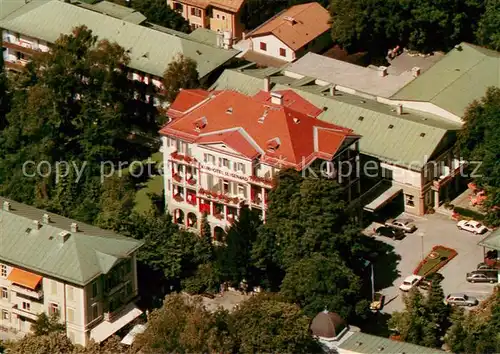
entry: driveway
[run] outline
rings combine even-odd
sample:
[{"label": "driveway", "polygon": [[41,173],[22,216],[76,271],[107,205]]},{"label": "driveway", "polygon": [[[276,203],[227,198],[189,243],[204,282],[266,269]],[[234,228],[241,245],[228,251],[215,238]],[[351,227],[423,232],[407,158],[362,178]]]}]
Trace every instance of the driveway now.
[{"label": "driveway", "polygon": [[[397,269],[399,273],[399,278],[395,280],[391,286],[381,289],[376,289],[386,295],[386,304],[382,312],[388,313],[404,310],[401,292],[398,288],[405,277],[411,274],[418,264],[430,251],[434,245],[442,245],[456,250],[459,254],[454,258],[439,271],[444,277],[442,285],[445,294],[461,292],[477,297],[480,301],[485,299],[492,291],[495,284],[483,283],[477,284],[468,283],[465,279],[466,272],[474,270],[483,259],[483,248],[476,243],[487,235],[477,235],[464,231],[458,230],[454,221],[440,214],[433,214],[422,217],[403,215],[412,219],[418,228],[416,232],[409,234],[402,240],[396,241],[383,237],[376,238],[393,246],[395,252],[401,256]],[[375,273],[375,284],[377,277]]]}]

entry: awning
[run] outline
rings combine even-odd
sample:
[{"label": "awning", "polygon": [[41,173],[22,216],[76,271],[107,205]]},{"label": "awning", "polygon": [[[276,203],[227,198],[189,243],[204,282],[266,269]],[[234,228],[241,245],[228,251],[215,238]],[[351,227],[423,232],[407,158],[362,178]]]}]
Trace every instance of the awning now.
[{"label": "awning", "polygon": [[143,333],[146,329],[146,325],[140,324],[136,324],[132,329],[123,339],[121,342],[123,344],[127,345],[131,345],[134,341],[136,336],[139,334]]},{"label": "awning", "polygon": [[386,190],[381,194],[376,197],[376,198],[366,205],[364,206],[364,210],[371,212],[374,212],[379,209],[386,205],[391,201],[401,192],[402,192],[402,187],[392,186]]},{"label": "awning", "polygon": [[487,248],[496,250],[500,251],[500,229],[497,229],[478,243],[478,245],[483,246]]},{"label": "awning", "polygon": [[103,341],[131,322],[143,313],[134,303],[129,303],[124,309],[120,311],[120,315],[112,322],[104,321],[91,330],[90,336],[94,341],[98,343]]},{"label": "awning", "polygon": [[32,273],[16,268],[14,268],[10,273],[7,278],[7,280],[30,289],[35,290],[37,286],[40,282],[42,280],[42,276]]}]

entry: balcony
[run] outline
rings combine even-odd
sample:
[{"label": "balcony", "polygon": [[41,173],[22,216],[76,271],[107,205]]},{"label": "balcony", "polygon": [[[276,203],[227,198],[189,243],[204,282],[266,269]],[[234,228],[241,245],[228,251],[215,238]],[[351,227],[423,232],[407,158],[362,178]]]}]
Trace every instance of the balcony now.
[{"label": "balcony", "polygon": [[250,180],[250,184],[251,183],[269,188],[273,186],[273,180],[270,178],[265,177],[251,176],[249,180]]},{"label": "balcony", "polygon": [[17,61],[15,62],[7,61],[6,60],[4,64],[6,68],[11,70],[20,72],[24,70],[24,65]]},{"label": "balcony", "polygon": [[178,153],[179,152],[174,152],[170,154],[172,160],[180,162],[186,164],[190,165],[191,164],[196,164],[197,162],[198,161],[194,158],[190,156]]},{"label": "balcony", "polygon": [[239,205],[241,202],[240,198],[236,197],[232,197],[226,194],[214,191],[206,190],[202,188],[201,187],[198,191],[199,195],[204,197],[215,202],[220,202],[226,204],[228,204]]},{"label": "balcony", "polygon": [[38,315],[29,311],[18,308],[18,304],[14,305],[11,312],[18,315],[29,319],[35,321],[38,319]]},{"label": "balcony", "polygon": [[26,42],[10,42],[4,41],[3,43],[3,47],[31,55],[32,55],[37,52],[41,52],[41,50],[37,48]]},{"label": "balcony", "polygon": [[178,182],[176,183],[181,183],[183,179],[183,177],[178,173],[174,173],[172,177],[173,181]]},{"label": "balcony", "polygon": [[17,293],[20,294],[39,300],[43,298],[43,292],[41,289],[37,290],[33,290],[23,287],[13,284],[11,286],[11,290],[12,290]]}]

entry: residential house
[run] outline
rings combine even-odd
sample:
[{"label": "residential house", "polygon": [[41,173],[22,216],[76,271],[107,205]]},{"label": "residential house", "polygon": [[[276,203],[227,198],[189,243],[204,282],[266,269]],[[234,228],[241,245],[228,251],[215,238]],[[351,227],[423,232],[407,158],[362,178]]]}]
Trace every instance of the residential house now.
[{"label": "residential house", "polygon": [[67,335],[74,344],[87,345],[91,339],[99,342],[107,338],[139,316],[142,312],[134,303],[138,296],[136,254],[142,242],[72,220],[41,210],[3,198],[0,198],[0,300],[0,325],[8,330],[23,333],[29,333],[33,322],[37,320],[37,316],[42,313],[49,315],[56,314],[65,326]]},{"label": "residential house", "polygon": [[[431,207],[436,207],[459,190],[459,179],[455,177],[463,166],[463,162],[453,156],[452,149],[456,134],[462,125],[439,116],[396,105],[380,102],[376,99],[340,91],[333,85],[313,77],[305,77],[287,76],[288,67],[281,69],[256,69],[248,66],[238,69],[225,70],[219,79],[210,89],[215,90],[235,90],[248,95],[253,95],[259,92],[269,79],[271,91],[292,90],[317,107],[322,107],[323,112],[318,115],[318,119],[352,129],[363,137],[359,143],[361,158],[361,189],[366,212],[385,214],[394,209],[421,216]],[[438,182],[442,188],[434,187]]]},{"label": "residential house", "polygon": [[315,118],[323,111],[290,90],[271,92],[263,86],[252,97],[229,90],[209,92],[202,90],[182,90],[167,113],[171,121],[161,129],[164,167],[164,187],[166,204],[176,223],[194,230],[199,229],[202,215],[206,214],[216,241],[222,241],[225,229],[238,217],[241,208],[245,205],[258,211],[262,219],[266,218],[268,194],[273,184],[273,177],[281,168],[292,168],[303,172],[311,164],[325,162],[323,170],[332,178],[336,177],[344,189],[347,202],[355,200],[359,194],[360,182],[356,171],[343,177],[334,174],[342,162],[348,162],[355,168],[358,155],[358,141],[360,137],[351,130]]},{"label": "residential house", "polygon": [[[124,19],[116,18],[72,4],[56,0],[51,0],[27,11],[15,11],[5,19],[0,22],[0,26],[3,30],[2,39],[5,50],[3,54],[6,68],[12,70],[21,70],[34,53],[48,51],[53,43],[63,34],[69,34],[76,26],[85,25],[99,38],[114,41],[126,49],[130,59],[129,67],[131,79],[136,80],[163,90],[162,77],[168,65],[179,53],[196,61],[201,82],[239,52],[231,49],[227,50],[201,43],[185,34],[177,35],[173,31],[167,32],[129,22]],[[137,20],[136,15],[130,14],[129,19]],[[155,98],[155,103],[159,104],[159,98]]]},{"label": "residential house", "polygon": [[179,12],[189,23],[193,29],[202,28],[207,28],[213,31],[219,32],[228,33],[231,39],[241,39],[244,27],[241,21],[241,14],[245,0],[167,0],[167,4],[173,9]]},{"label": "residential house", "polygon": [[263,24],[245,35],[251,42],[251,49],[258,53],[274,57],[287,62],[291,62],[308,52],[316,52],[326,48],[331,42],[330,33],[331,25],[329,24],[330,16],[329,12],[317,2],[313,2],[294,6],[279,13]]}]

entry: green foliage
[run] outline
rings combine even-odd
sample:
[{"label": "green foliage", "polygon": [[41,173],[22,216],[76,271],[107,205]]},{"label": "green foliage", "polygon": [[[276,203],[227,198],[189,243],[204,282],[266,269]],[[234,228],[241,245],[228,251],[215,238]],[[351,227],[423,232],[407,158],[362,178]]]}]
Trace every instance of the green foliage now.
[{"label": "green foliage", "polygon": [[480,20],[476,34],[476,38],[478,43],[487,47],[494,50],[500,51],[500,0],[485,0],[485,10]]},{"label": "green foliage", "polygon": [[473,0],[425,0],[421,1],[401,0],[391,0],[387,1],[375,0],[331,0],[330,11],[332,15],[332,39],[350,51],[368,50],[374,54],[386,54],[382,52],[396,45],[402,45],[414,50],[425,52],[436,50],[447,50],[462,41],[471,41],[478,20],[483,10],[483,5],[481,1]]},{"label": "green foliage", "polygon": [[23,354],[27,353],[36,354],[61,353],[71,353],[75,348],[65,333],[58,331],[60,332],[52,332],[46,335],[37,336],[33,335],[28,335],[17,341],[9,345],[8,352],[12,354]]},{"label": "green foliage", "polygon": [[172,102],[179,93],[181,89],[190,89],[199,87],[199,77],[197,69],[197,64],[193,59],[185,57],[180,53],[173,61],[169,63],[163,77],[164,91],[167,101]]},{"label": "green foliage", "polygon": [[[5,117],[8,112],[10,108],[10,94],[8,91],[9,86],[8,83],[8,79],[4,68],[4,64],[3,55],[0,58],[0,130],[6,125]],[[0,44],[0,48],[3,54],[3,47]]]},{"label": "green foliage", "polygon": [[500,136],[500,124],[498,124],[498,118],[500,115],[500,88],[488,88],[486,95],[479,101],[472,103],[467,110],[464,119],[464,128],[459,132],[457,145],[460,152],[464,158],[470,161],[481,161],[480,165],[476,164],[472,167],[479,168],[474,172],[477,177],[476,181],[480,186],[485,188],[487,197],[485,204],[487,212],[486,222],[494,226],[500,225],[500,209],[495,209],[494,206],[500,206],[500,142],[497,137]]},{"label": "green foliage", "polygon": [[500,289],[497,287],[491,296],[480,304],[478,309],[473,310],[465,314],[464,311],[458,311],[450,318],[453,324],[449,329],[445,338],[446,342],[452,351],[456,353],[496,353],[500,352]]},{"label": "green foliage", "polygon": [[484,219],[485,217],[486,216],[482,214],[473,210],[463,208],[459,207],[454,207],[453,211],[461,215],[462,216],[471,218],[475,220],[480,221]]},{"label": "green foliage", "polygon": [[200,229],[200,236],[204,239],[209,243],[213,242],[212,241],[212,238],[210,225],[207,220],[207,214],[205,213],[203,213],[200,223],[201,228]]},{"label": "green foliage", "polygon": [[450,315],[450,307],[443,302],[444,296],[441,286],[437,283],[433,283],[427,298],[424,298],[420,291],[416,288],[411,289],[409,294],[404,299],[405,307],[405,311],[393,313],[388,323],[389,327],[397,329],[403,341],[430,347],[440,348],[442,344],[440,339],[443,337],[450,325],[449,317]]},{"label": "green foliage", "polygon": [[133,2],[133,7],[145,15],[149,22],[169,28],[187,33],[190,33],[190,27],[188,22],[177,12],[171,9],[169,5],[165,1],[157,0],[137,0]]},{"label": "green foliage", "polygon": [[38,316],[36,321],[32,324],[31,329],[34,335],[39,336],[43,335],[47,335],[53,332],[61,332],[65,330],[64,324],[60,323],[58,314],[51,315],[50,317],[45,314],[46,313],[42,313],[38,315]]}]

